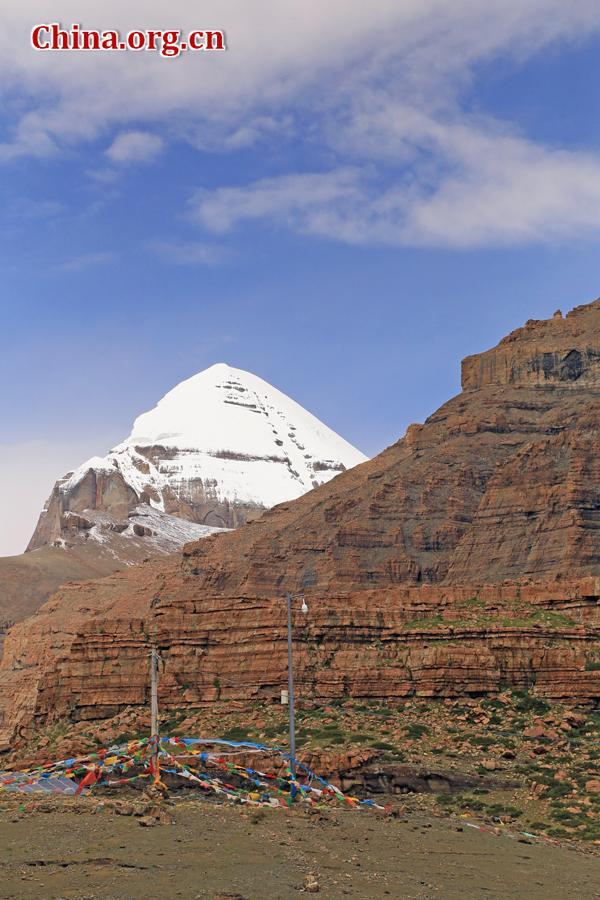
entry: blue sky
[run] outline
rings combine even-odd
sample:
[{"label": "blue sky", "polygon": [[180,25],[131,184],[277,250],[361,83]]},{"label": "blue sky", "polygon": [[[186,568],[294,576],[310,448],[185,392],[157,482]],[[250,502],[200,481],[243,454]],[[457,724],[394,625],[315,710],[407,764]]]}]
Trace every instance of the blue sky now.
[{"label": "blue sky", "polygon": [[[445,3],[441,0],[380,0],[373,4],[312,2],[201,4],[193,15],[185,2],[129,4],[125,14],[116,2],[91,3],[82,24],[103,27],[224,27],[229,50],[215,59],[201,54],[168,61],[152,54],[39,54],[27,46],[36,10],[8,0],[0,15],[0,263],[2,268],[0,354],[0,554],[20,551],[54,479],[89,455],[103,452],[129,432],[132,419],[182,379],[220,360],[253,371],[289,394],[370,455],[377,452],[459,390],[460,358],[490,346],[528,318],[544,318],[600,295],[600,92],[597,69],[600,35],[600,10],[596,3],[549,0]],[[64,23],[83,20],[78,4],[57,1],[53,15]]]}]

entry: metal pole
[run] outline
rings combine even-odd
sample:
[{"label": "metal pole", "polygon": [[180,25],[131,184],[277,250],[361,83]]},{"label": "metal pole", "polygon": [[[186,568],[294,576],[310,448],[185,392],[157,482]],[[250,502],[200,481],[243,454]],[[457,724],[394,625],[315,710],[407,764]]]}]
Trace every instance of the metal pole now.
[{"label": "metal pole", "polygon": [[159,748],[158,743],[159,730],[158,723],[158,698],[157,694],[158,680],[158,652],[156,647],[151,647],[151,740],[153,748],[153,767],[155,782],[159,779],[158,770],[158,752]]},{"label": "metal pole", "polygon": [[292,595],[288,591],[286,594],[288,627],[288,664],[289,718],[290,752],[291,756],[290,765],[290,771],[293,777],[295,777],[295,759],[296,755],[295,736],[295,717],[294,694],[293,665],[292,638]]}]

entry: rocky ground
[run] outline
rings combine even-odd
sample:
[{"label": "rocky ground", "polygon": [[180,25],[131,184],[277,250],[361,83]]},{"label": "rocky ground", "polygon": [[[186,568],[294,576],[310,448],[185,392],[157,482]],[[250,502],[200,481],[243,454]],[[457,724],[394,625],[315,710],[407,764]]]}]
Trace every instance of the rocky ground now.
[{"label": "rocky ground", "polygon": [[[404,812],[461,817],[488,828],[573,844],[600,855],[600,713],[589,707],[570,708],[523,693],[507,691],[495,697],[480,700],[410,701],[388,705],[352,701],[324,707],[302,700],[297,715],[298,757],[312,768],[356,795],[392,795]],[[202,710],[174,709],[161,717],[162,734],[220,737],[286,746],[287,740],[287,708],[276,704],[253,705],[214,703]],[[135,708],[104,722],[58,723],[41,734],[27,750],[3,757],[0,766],[48,761],[87,753],[149,732],[146,712]]]},{"label": "rocky ground", "polygon": [[163,803],[162,825],[147,828],[149,816],[140,814],[142,802],[93,798],[25,799],[4,794],[0,801],[0,895],[4,898],[86,898],[212,898],[216,900],[275,900],[312,892],[326,898],[385,898],[459,900],[466,898],[529,898],[589,900],[600,896],[600,865],[598,859],[567,847],[469,827],[469,821],[450,815],[430,815],[403,808],[391,816],[367,810],[255,810],[219,804],[192,796],[184,800]]}]

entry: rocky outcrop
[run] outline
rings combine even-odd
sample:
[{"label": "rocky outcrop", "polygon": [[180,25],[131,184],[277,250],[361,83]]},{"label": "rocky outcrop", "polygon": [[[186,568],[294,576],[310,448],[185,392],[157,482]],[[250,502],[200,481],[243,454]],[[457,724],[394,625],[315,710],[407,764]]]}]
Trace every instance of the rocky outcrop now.
[{"label": "rocky outcrop", "polygon": [[[589,426],[562,431],[548,438],[528,443],[512,455],[491,477],[468,530],[454,552],[448,574],[449,580],[465,581],[474,576],[485,559],[487,577],[500,578],[549,573],[560,575],[571,571],[592,572],[598,569],[600,545],[600,455],[598,451],[598,429]],[[589,411],[594,415],[596,411],[592,404]]]},{"label": "rocky outcrop", "polygon": [[[201,480],[186,484],[184,493],[166,485],[160,496],[149,485],[138,493],[129,485],[116,467],[111,471],[102,471],[89,466],[78,480],[68,476],[56,483],[41,515],[26,551],[35,550],[45,546],[55,546],[65,542],[70,545],[95,537],[95,533],[89,534],[94,525],[101,521],[114,532],[124,532],[135,510],[144,510],[146,515],[162,515],[166,524],[168,516],[201,526],[207,530],[236,527],[260,514],[263,508],[253,504],[239,504],[226,499],[217,501]],[[145,451],[158,467],[163,455],[151,457],[150,450]],[[154,548],[148,545],[146,555],[152,554]],[[194,539],[189,532],[184,540]]]},{"label": "rocky outcrop", "polygon": [[[55,484],[26,550],[34,550],[46,545],[51,545],[65,537],[65,532],[71,532],[71,538],[75,537],[77,531],[85,531],[85,516],[75,518],[76,514],[99,510],[117,522],[126,520],[129,513],[139,504],[140,500],[135,491],[125,481],[120,472],[97,471],[93,468],[89,468],[80,480],[68,491],[63,489],[65,484],[69,479],[69,475]],[[75,527],[78,521],[82,524],[82,528]]]},{"label": "rocky outcrop", "polygon": [[591,304],[575,307],[564,319],[558,310],[550,320],[529,320],[525,326],[514,331],[506,337],[493,350],[467,357],[462,364],[462,390],[477,390],[490,384],[540,386],[585,384],[597,387],[600,383],[600,327],[597,314],[600,304],[599,300]]},{"label": "rocky outcrop", "polygon": [[[0,678],[3,740],[38,723],[57,717],[97,718],[147,700],[146,656],[151,642],[159,644],[164,662],[161,703],[198,705],[217,699],[275,699],[286,678],[284,591],[303,592],[311,610],[306,618],[296,615],[297,675],[303,690],[316,698],[438,696],[492,693],[513,686],[574,702],[599,698],[600,503],[597,454],[600,426],[600,386],[597,380],[596,353],[600,354],[600,302],[560,319],[531,324],[494,350],[465,363],[465,390],[378,457],[235,531],[188,545],[179,561],[156,567],[146,566],[100,582],[62,590],[33,619],[9,632]],[[540,353],[561,356],[569,350],[582,351],[583,367],[577,378],[531,376]]]},{"label": "rocky outcrop", "polygon": [[[407,583],[476,582],[524,577],[547,580],[571,572],[596,574],[600,569],[600,464],[595,450],[600,436],[600,385],[595,362],[576,382],[529,383],[529,362],[533,358],[529,343],[551,348],[553,334],[559,347],[572,346],[576,336],[591,358],[600,348],[600,305],[599,301],[563,319],[528,326],[513,343],[514,372],[525,371],[525,381],[500,384],[486,377],[444,405],[422,425],[412,425],[404,438],[374,459],[293,504],[281,505],[231,540],[198,547],[188,553],[184,565],[211,589],[215,577],[231,591],[301,589],[307,580],[325,592],[334,587],[356,590]],[[468,371],[486,371],[491,367],[471,356]],[[492,358],[496,351],[489,351],[481,357]]]},{"label": "rocky outcrop", "polygon": [[51,544],[17,556],[0,558],[0,658],[2,653],[4,635],[8,628],[3,622],[13,624],[31,615],[63,584],[107,576],[125,567],[138,564],[149,558],[161,558],[179,550],[186,542],[219,532],[219,530],[180,519],[139,504],[126,514],[123,519],[112,518],[107,514],[88,509],[81,513],[66,511],[61,516],[60,537]]}]

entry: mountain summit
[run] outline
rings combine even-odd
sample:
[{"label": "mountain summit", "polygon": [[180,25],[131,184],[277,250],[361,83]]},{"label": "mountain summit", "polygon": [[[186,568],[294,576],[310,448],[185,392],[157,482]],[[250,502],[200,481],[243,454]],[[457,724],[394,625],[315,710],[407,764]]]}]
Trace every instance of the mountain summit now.
[{"label": "mountain summit", "polygon": [[[202,371],[171,389],[154,408],[138,417],[128,438],[103,457],[93,457],[57,483],[39,521],[28,550],[70,539],[77,533],[102,540],[107,531],[136,528],[127,519],[151,516],[152,522],[137,521],[137,536],[158,526],[157,517],[165,514],[203,526],[232,528],[279,502],[294,499],[367,458],[293,400],[257,376],[221,363]],[[108,523],[98,522],[98,515],[110,518]]]}]

